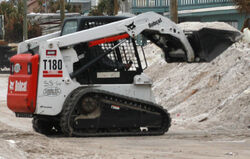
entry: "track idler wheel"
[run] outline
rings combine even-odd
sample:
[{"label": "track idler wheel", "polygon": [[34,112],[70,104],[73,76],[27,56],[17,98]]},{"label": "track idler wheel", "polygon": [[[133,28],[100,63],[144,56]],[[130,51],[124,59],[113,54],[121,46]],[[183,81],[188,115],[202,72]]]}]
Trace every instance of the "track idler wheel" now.
[{"label": "track idler wheel", "polygon": [[33,127],[34,130],[39,133],[46,135],[55,135],[60,133],[61,132],[59,124],[54,121],[52,121],[48,119],[40,118],[36,116],[34,116],[32,121]]},{"label": "track idler wheel", "polygon": [[82,100],[81,105],[81,109],[83,113],[91,113],[97,108],[98,104],[97,100],[95,98],[91,97],[84,97]]},{"label": "track idler wheel", "polygon": [[[78,93],[74,94],[73,98],[68,99],[64,105],[63,112],[62,110],[60,125],[62,129],[62,132],[67,136],[79,136],[76,134],[73,133],[77,131],[78,127],[76,124],[79,120],[83,120],[94,119],[100,116],[101,112],[99,104],[98,97],[94,96],[95,97],[89,96],[85,96],[80,93],[76,92]],[[89,133],[95,133],[97,128],[91,127],[84,130]]]}]

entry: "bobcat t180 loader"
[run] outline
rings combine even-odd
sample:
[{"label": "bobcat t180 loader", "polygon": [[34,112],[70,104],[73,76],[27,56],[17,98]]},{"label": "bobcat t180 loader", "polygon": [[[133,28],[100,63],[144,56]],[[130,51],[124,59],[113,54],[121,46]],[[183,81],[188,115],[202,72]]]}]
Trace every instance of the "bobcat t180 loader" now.
[{"label": "bobcat t180 loader", "polygon": [[144,69],[141,63],[146,60],[144,56],[139,56],[134,38],[138,35],[142,34],[163,50],[166,62],[183,62],[194,63],[209,62],[220,54],[233,43],[238,40],[241,36],[238,32],[206,28],[193,32],[184,32],[174,23],[167,18],[152,12],[147,12],[131,18],[117,17],[78,17],[65,20],[61,32],[54,33],[25,41],[19,44],[18,49],[18,54],[14,56],[10,59],[11,73],[9,77],[7,103],[9,109],[16,113],[16,117],[33,117],[33,126],[34,130],[40,133],[48,135],[55,133],[62,133],[68,136],[111,136],[134,135],[161,135],[168,131],[171,124],[171,119],[169,113],[162,107],[154,103],[154,98],[151,91],[151,79],[142,73]]}]

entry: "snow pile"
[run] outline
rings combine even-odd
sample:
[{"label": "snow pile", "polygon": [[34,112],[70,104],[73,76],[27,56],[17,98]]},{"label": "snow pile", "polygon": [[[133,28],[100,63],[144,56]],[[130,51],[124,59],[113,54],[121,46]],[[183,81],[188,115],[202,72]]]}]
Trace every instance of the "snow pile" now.
[{"label": "snow pile", "polygon": [[243,40],[246,42],[250,43],[250,30],[247,28],[246,27],[243,31],[243,36],[244,34]]},{"label": "snow pile", "polygon": [[219,30],[223,29],[224,30],[235,31],[239,32],[239,31],[230,25],[226,23],[222,22],[207,22],[203,23],[199,22],[184,22],[177,25],[184,30],[188,30],[192,31],[199,30],[203,28],[219,29]]},{"label": "snow pile", "polygon": [[[164,56],[162,50],[158,47],[152,44],[149,44],[145,46],[144,45],[143,49],[145,53],[146,58],[148,66],[150,66],[154,64],[165,63],[164,58],[163,60]],[[137,48],[140,56],[140,59],[144,59],[143,54],[142,56],[142,51],[140,47]],[[146,65],[144,60],[140,61],[142,62],[142,66]]]},{"label": "snow pile", "polygon": [[159,59],[159,55],[153,58],[156,53],[161,54],[159,48],[152,44],[146,47],[147,55],[150,60],[150,66],[145,72],[154,80],[153,89],[157,102],[169,110],[173,119],[172,125],[181,128],[185,128],[212,129],[235,130],[239,129],[243,130],[250,126],[250,44],[242,42],[240,42],[233,45],[222,54],[210,63],[191,64],[183,63],[175,63],[169,64]]},{"label": "snow pile", "polygon": [[6,101],[7,99],[6,98],[7,94],[7,90],[8,86],[7,87],[8,83],[8,75],[4,74],[0,74],[0,103],[2,101]]}]

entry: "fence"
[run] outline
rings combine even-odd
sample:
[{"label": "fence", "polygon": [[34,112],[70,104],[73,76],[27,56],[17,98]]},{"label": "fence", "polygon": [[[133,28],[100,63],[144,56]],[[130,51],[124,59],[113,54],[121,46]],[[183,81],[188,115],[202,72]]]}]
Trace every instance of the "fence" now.
[{"label": "fence", "polygon": [[[178,6],[181,7],[197,6],[204,5],[215,5],[213,4],[221,5],[229,3],[232,3],[232,0],[178,0]],[[169,7],[170,3],[171,0],[133,0],[133,7]]]}]

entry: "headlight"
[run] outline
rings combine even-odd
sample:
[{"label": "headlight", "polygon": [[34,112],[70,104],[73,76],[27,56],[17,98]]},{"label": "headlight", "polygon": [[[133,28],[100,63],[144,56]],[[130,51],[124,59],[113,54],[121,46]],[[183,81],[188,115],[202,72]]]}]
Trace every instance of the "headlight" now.
[{"label": "headlight", "polygon": [[14,66],[14,72],[16,73],[20,72],[21,68],[21,65],[18,63],[17,62]]},{"label": "headlight", "polygon": [[27,66],[27,72],[28,74],[32,74],[32,63],[28,63]]}]

